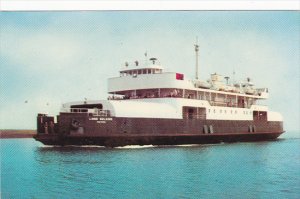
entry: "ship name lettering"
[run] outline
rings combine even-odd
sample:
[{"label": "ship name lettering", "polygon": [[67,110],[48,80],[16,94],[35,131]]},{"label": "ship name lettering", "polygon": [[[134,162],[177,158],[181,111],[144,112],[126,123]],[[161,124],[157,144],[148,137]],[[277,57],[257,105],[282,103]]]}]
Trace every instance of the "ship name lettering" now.
[{"label": "ship name lettering", "polygon": [[112,121],[112,118],[99,118],[99,120],[104,121],[104,120],[108,121]]}]

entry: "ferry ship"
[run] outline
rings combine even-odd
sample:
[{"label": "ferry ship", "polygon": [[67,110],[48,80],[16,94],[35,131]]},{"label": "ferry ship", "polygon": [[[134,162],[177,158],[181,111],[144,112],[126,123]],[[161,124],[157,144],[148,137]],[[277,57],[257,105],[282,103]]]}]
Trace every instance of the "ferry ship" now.
[{"label": "ferry ship", "polygon": [[47,145],[98,145],[108,147],[113,147],[129,145],[167,145],[202,144],[228,142],[246,142],[253,141],[274,140],[283,133],[283,118],[280,113],[269,110],[267,106],[261,105],[259,102],[268,98],[269,93],[267,88],[255,88],[249,77],[245,81],[235,82],[229,81],[229,77],[223,77],[217,73],[212,74],[210,79],[204,82],[198,79],[198,56],[199,46],[195,44],[196,62],[195,78],[191,79],[186,78],[184,74],[173,72],[165,72],[157,58],[147,58],[146,64],[139,64],[138,60],[132,64],[126,63],[120,71],[119,76],[108,79],[108,92],[109,96],[107,100],[72,102],[63,104],[60,113],[56,118],[45,114],[37,114],[37,135],[33,138]]}]

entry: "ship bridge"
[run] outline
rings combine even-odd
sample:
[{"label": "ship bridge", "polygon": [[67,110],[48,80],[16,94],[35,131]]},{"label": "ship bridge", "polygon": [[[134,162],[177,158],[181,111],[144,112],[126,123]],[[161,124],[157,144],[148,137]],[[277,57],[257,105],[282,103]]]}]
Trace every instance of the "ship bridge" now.
[{"label": "ship bridge", "polygon": [[134,65],[129,66],[129,63],[127,62],[125,63],[125,67],[123,67],[120,71],[120,77],[129,76],[135,77],[138,75],[157,74],[161,74],[163,70],[163,67],[162,67],[157,59],[158,58],[150,58],[149,61],[152,63],[148,64],[148,60],[147,59],[146,62],[145,66],[140,66],[140,65],[139,61],[135,61],[134,64]]},{"label": "ship bridge", "polygon": [[[163,67],[161,66],[156,58],[150,58],[150,64],[143,66],[139,66],[139,61],[134,61],[135,65],[130,67],[128,63],[125,63],[125,67],[120,70],[120,76],[111,78],[108,79],[108,93],[110,94],[128,96],[145,97],[153,97],[166,96],[170,94],[170,93],[161,92],[157,89],[166,89],[164,88],[173,89],[187,89],[185,88],[193,89],[194,87],[192,82],[184,79],[184,75],[179,73],[171,72],[163,72]],[[143,93],[142,89],[143,90],[147,90],[148,93]]]}]

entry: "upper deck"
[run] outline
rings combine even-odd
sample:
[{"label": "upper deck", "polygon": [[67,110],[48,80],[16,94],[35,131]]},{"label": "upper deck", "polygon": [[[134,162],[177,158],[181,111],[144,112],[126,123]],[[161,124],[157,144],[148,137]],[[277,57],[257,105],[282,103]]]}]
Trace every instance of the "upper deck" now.
[{"label": "upper deck", "polygon": [[216,74],[211,74],[211,78],[206,81],[195,80],[186,78],[183,74],[172,72],[164,72],[162,68],[155,57],[150,59],[150,64],[143,66],[139,66],[139,62],[137,60],[134,66],[129,66],[128,62],[120,72],[120,76],[111,78],[108,79],[108,93],[114,95],[108,99],[131,99],[154,98],[164,98],[168,97],[196,99],[209,101],[211,105],[220,106],[243,107],[247,107],[255,104],[255,101],[259,99],[264,99],[268,98],[268,89],[264,88],[256,89],[248,77],[244,82],[236,82],[229,84],[228,77],[223,78],[223,76]]}]

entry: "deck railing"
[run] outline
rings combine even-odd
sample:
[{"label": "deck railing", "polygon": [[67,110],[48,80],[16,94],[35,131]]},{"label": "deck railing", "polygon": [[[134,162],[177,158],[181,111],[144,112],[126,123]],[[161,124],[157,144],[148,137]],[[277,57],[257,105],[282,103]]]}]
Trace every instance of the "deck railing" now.
[{"label": "deck railing", "polygon": [[109,110],[105,110],[94,108],[91,109],[87,108],[65,108],[60,111],[63,113],[77,113],[92,114],[94,116],[101,116],[106,117],[110,116],[110,112]]},{"label": "deck railing", "polygon": [[230,107],[245,108],[249,108],[253,105],[257,104],[257,101],[256,101],[245,103],[239,102],[238,104],[236,100],[228,101],[224,99],[225,100],[210,100],[209,97],[201,98],[197,98],[194,96],[191,97],[187,95],[183,96],[179,95],[176,96],[159,96],[161,97],[156,96],[142,97],[138,96],[128,97],[119,97],[121,96],[115,97],[109,97],[108,100],[119,100],[136,99],[155,98],[181,98],[188,99],[203,100],[208,102],[211,106]]}]

